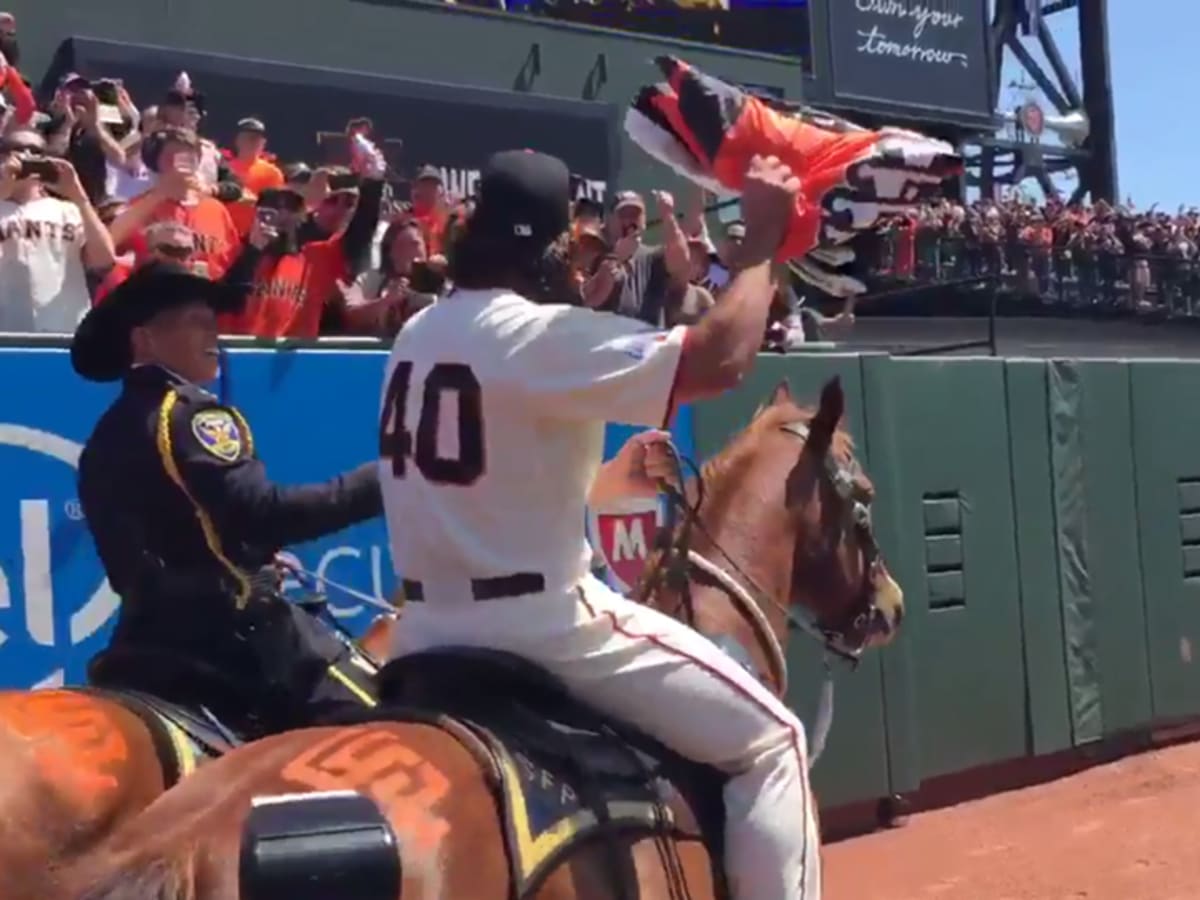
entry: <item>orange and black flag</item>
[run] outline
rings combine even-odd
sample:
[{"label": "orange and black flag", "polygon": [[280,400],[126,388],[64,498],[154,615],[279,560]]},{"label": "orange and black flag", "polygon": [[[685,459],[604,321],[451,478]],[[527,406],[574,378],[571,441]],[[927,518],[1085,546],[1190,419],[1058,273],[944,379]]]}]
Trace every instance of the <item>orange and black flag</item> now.
[{"label": "orange and black flag", "polygon": [[963,172],[963,161],[950,144],[901,129],[868,130],[831,114],[763,99],[706,74],[676,58],[663,55],[655,60],[667,80],[643,88],[635,97],[624,121],[627,134],[644,150],[685,177],[722,197],[739,196],[751,158],[756,154],[777,156],[795,172],[802,184],[789,234],[779,252],[779,261],[791,261],[797,274],[829,293],[846,296],[865,291],[865,286],[852,275],[855,238],[876,230],[881,224],[941,195],[945,179]]}]

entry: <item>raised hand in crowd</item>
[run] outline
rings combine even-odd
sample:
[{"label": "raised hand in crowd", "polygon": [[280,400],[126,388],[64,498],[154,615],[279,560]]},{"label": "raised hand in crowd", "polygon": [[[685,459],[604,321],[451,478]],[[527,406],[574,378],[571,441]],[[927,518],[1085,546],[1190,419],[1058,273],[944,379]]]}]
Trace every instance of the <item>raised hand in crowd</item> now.
[{"label": "raised hand in crowd", "polygon": [[76,112],[66,92],[60,89],[55,94],[50,104],[49,110],[53,117],[61,120],[63,125],[59,128],[68,130],[76,123]]},{"label": "raised hand in crowd", "polygon": [[71,163],[65,159],[49,158],[46,162],[54,168],[55,176],[48,184],[57,195],[70,202],[78,204],[87,201],[87,196],[77,172]]},{"label": "raised hand in crowd", "polygon": [[350,137],[351,157],[351,168],[354,173],[369,179],[381,179],[385,176],[387,167],[386,161],[382,152],[370,139],[360,132],[356,132]]},{"label": "raised hand in crowd", "polygon": [[304,195],[307,208],[311,210],[318,208],[331,193],[330,185],[331,171],[325,167],[321,167],[312,172],[311,176],[304,186]]},{"label": "raised hand in crowd", "polygon": [[66,159],[49,159],[50,164],[54,167],[55,176],[50,186],[56,194],[79,209],[83,222],[84,232],[83,263],[89,270],[103,272],[115,264],[116,256],[113,240],[92,204],[75,167]]},{"label": "raised hand in crowd", "polygon": [[674,196],[671,192],[663,190],[656,190],[652,192],[652,196],[655,201],[660,218],[665,222],[669,219],[673,219],[676,212],[676,204]]},{"label": "raised hand in crowd", "polygon": [[22,160],[15,155],[9,154],[0,159],[0,200],[7,200],[12,196],[18,183],[22,167]]}]

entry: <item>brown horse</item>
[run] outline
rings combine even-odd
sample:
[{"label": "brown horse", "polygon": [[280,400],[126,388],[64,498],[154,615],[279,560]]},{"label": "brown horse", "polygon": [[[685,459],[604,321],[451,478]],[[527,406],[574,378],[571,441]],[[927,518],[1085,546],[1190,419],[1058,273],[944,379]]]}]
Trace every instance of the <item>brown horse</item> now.
[{"label": "brown horse", "polygon": [[[218,746],[202,746],[171,715],[169,708],[120,691],[65,690],[0,691],[0,871],[0,894],[17,896],[25,892],[36,895],[45,881],[45,870],[91,848],[110,831],[135,816],[161,794],[218,752]],[[383,615],[377,618],[358,644],[376,659],[386,658],[393,616]]]},{"label": "brown horse", "polygon": [[[677,790],[647,797],[629,786],[630,754],[593,753],[585,743],[556,744],[548,726],[530,722],[548,709],[572,724],[554,687],[514,661],[485,661],[447,651],[420,655],[403,673],[402,683],[466,677],[458,686],[477,698],[468,715],[439,716],[435,699],[449,703],[453,694],[404,690],[405,706],[386,710],[388,721],[302,730],[268,738],[233,751],[173,789],[73,868],[58,872],[40,900],[237,900],[239,839],[254,796],[349,789],[372,797],[393,828],[402,857],[404,898],[568,900],[572,898],[713,898],[725,896],[722,873],[712,858],[711,799],[721,797],[714,777],[698,790],[682,762],[654,770],[672,778]],[[840,426],[844,400],[836,379],[825,386],[817,412],[797,407],[782,384],[742,433],[701,471],[698,508],[678,525],[673,542],[649,562],[644,600],[684,619],[740,655],[763,680],[782,694],[787,673],[782,651],[793,606],[805,606],[826,648],[850,654],[891,639],[901,619],[902,595],[879,555],[870,524],[871,485],[855,461],[851,442]],[[622,772],[623,780],[571,781],[564,756],[597,774]],[[648,746],[604,737],[591,730],[604,749]],[[523,708],[515,698],[529,698],[528,715],[504,719],[503,710]]]}]

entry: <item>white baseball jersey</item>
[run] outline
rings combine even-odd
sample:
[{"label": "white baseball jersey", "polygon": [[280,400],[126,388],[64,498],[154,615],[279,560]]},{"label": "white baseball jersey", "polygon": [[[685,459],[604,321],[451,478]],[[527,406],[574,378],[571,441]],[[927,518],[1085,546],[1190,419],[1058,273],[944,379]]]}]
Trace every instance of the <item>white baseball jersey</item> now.
[{"label": "white baseball jersey", "polygon": [[91,305],[81,253],[86,241],[81,213],[74,204],[52,197],[43,197],[23,204],[7,200],[0,201],[0,331],[72,333]]},{"label": "white baseball jersey", "polygon": [[507,290],[459,290],[418,314],[398,334],[387,365],[381,409],[380,478],[394,566],[405,578],[421,581],[427,603],[473,603],[470,581],[528,572],[543,576],[547,595],[561,596],[589,572],[593,554],[584,535],[587,495],[601,461],[606,421],[660,427],[668,415],[685,329],[658,332],[638,321],[573,306],[536,304]]}]

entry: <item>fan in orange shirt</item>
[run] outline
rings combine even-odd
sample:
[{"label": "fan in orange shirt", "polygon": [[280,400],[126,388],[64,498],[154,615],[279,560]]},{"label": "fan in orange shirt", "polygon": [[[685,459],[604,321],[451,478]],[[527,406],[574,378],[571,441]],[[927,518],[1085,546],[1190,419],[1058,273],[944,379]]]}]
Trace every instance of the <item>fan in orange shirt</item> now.
[{"label": "fan in orange shirt", "polygon": [[445,231],[449,217],[449,206],[446,198],[442,176],[438,168],[431,165],[423,165],[412,180],[410,189],[411,215],[421,229],[428,252],[432,255],[443,253]]},{"label": "fan in orange shirt", "polygon": [[255,118],[244,118],[237,123],[237,133],[234,140],[234,153],[228,158],[228,166],[244,187],[241,200],[227,204],[227,208],[239,233],[243,238],[248,235],[255,218],[255,205],[259,195],[269,189],[283,188],[285,181],[283,173],[265,154],[267,140],[265,123]]},{"label": "fan in orange shirt", "polygon": [[143,232],[146,227],[157,222],[173,221],[189,227],[195,238],[194,266],[197,272],[215,280],[222,276],[240,249],[242,241],[224,205],[202,187],[196,173],[199,157],[199,145],[194,133],[179,128],[167,128],[153,134],[144,142],[142,151],[145,164],[158,175],[154,187],[133,200],[126,211],[117,218],[110,229],[115,246],[133,250],[140,263],[150,254]]},{"label": "fan in orange shirt", "polygon": [[345,229],[328,239],[300,241],[298,232],[306,214],[305,196],[293,188],[269,189],[260,194],[256,218],[245,246],[224,279],[246,293],[246,305],[240,314],[221,318],[221,333],[246,334],[262,337],[317,338],[327,305],[340,299],[338,282],[351,280],[353,262],[364,257],[376,230],[383,189],[382,171],[363,177],[357,206]]}]

